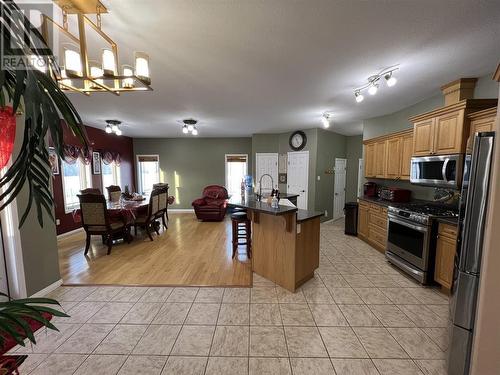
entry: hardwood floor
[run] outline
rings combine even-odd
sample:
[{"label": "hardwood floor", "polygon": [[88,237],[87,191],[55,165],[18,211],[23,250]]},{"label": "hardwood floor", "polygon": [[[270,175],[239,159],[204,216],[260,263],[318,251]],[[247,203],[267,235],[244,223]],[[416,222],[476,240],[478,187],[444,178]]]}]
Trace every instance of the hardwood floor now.
[{"label": "hardwood floor", "polygon": [[88,256],[84,256],[85,236],[83,231],[58,239],[60,270],[64,284],[69,285],[81,284],[118,285],[180,285],[203,286],[250,286],[252,282],[251,263],[247,258],[245,248],[241,247],[237,259],[232,260],[231,225],[229,218],[222,222],[213,223],[207,222],[198,222],[193,213],[170,213],[169,229],[161,232],[159,236],[154,235],[154,242],[150,241],[145,233],[139,232],[131,244],[121,243],[115,244],[110,255],[106,255],[106,246],[102,245],[100,237],[94,235]]}]

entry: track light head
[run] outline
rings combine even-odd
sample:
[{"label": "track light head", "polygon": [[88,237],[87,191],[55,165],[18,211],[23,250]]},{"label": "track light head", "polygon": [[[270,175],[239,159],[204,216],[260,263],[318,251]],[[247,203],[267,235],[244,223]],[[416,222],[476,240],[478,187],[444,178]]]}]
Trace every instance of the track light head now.
[{"label": "track light head", "polygon": [[357,103],[361,103],[364,99],[364,97],[361,93],[360,91],[356,91],[355,94],[355,99]]},{"label": "track light head", "polygon": [[388,87],[392,87],[397,83],[397,79],[393,76],[392,71],[388,73],[384,76],[386,83]]},{"label": "track light head", "polygon": [[368,89],[368,93],[373,96],[374,95],[376,94],[378,90],[379,84],[375,82],[372,82]]},{"label": "track light head", "polygon": [[329,128],[330,126],[330,122],[331,114],[329,113],[324,113],[321,119],[321,121],[323,125],[324,128]]}]

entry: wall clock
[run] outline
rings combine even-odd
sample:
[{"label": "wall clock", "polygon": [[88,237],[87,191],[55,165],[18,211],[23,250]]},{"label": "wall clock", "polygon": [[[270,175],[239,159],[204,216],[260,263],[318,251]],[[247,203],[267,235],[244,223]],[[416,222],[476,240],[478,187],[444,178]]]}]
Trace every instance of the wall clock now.
[{"label": "wall clock", "polygon": [[295,151],[299,151],[303,149],[307,143],[307,139],[306,134],[302,131],[294,131],[296,132],[292,133],[289,139],[289,144],[291,148]]}]

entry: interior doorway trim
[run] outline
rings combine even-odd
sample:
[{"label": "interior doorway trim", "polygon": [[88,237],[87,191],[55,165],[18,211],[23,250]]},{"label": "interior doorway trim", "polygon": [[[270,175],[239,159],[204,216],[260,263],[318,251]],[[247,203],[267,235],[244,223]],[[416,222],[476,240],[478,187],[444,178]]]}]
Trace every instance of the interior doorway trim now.
[{"label": "interior doorway trim", "polygon": [[[333,205],[333,210],[332,217],[334,221],[341,218],[344,216],[343,211],[343,207],[345,204],[346,187],[347,171],[347,158],[335,158],[334,190]],[[338,173],[342,167],[343,169],[342,173]]]}]

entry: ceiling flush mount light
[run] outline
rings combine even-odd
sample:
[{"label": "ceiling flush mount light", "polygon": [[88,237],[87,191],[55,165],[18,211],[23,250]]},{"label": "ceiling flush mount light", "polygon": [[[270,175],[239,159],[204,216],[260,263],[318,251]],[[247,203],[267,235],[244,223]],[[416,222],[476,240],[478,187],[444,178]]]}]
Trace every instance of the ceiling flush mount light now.
[{"label": "ceiling flush mount light", "polygon": [[[119,69],[117,44],[102,30],[101,16],[109,12],[100,0],[52,0],[62,9],[62,25],[60,25],[47,15],[42,14],[42,31],[45,41],[50,41],[50,32],[60,31],[71,43],[63,46],[63,64],[61,72],[51,69],[47,74],[57,81],[61,89],[82,93],[86,95],[96,92],[107,92],[117,95],[123,92],[152,91],[151,85],[149,57],[145,52],[136,52],[134,56],[135,72],[130,66],[124,65],[120,74]],[[105,48],[97,51],[90,49],[87,41],[87,34],[93,34],[88,38],[92,40],[97,39]],[[77,25],[76,32],[69,28],[68,17],[76,17]],[[88,58],[100,59],[99,64],[92,64]],[[49,25],[55,29],[50,31]],[[95,17],[95,21],[88,17]]]},{"label": "ceiling flush mount light", "polygon": [[324,128],[329,128],[330,126],[331,121],[332,113],[328,112],[325,112],[322,116],[321,121]]},{"label": "ceiling flush mount light", "polygon": [[114,133],[118,136],[120,136],[123,134],[121,129],[120,128],[121,121],[117,120],[106,120],[107,126],[106,124],[105,131],[109,134]]},{"label": "ceiling flush mount light", "polygon": [[185,134],[189,134],[189,133],[195,136],[198,135],[198,130],[196,127],[198,121],[194,119],[185,119],[181,121],[183,125],[182,128],[182,132]]},{"label": "ceiling flush mount light", "polygon": [[361,93],[360,91],[356,91],[355,94],[355,98],[357,103],[361,103],[364,99],[364,97]]},{"label": "ceiling flush mount light", "polygon": [[357,103],[361,103],[364,99],[362,92],[367,89],[369,95],[373,96],[377,94],[380,85],[379,83],[382,78],[384,78],[388,87],[393,87],[397,83],[397,79],[393,76],[395,71],[399,70],[399,65],[397,65],[381,70],[379,73],[369,77],[366,84],[362,86],[355,89],[354,92],[355,99]]}]

